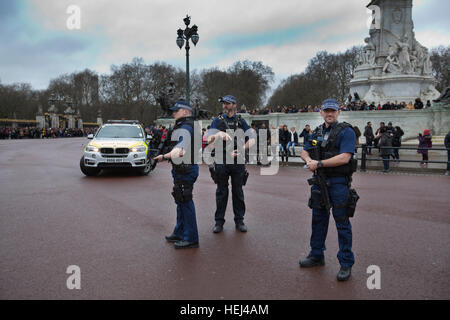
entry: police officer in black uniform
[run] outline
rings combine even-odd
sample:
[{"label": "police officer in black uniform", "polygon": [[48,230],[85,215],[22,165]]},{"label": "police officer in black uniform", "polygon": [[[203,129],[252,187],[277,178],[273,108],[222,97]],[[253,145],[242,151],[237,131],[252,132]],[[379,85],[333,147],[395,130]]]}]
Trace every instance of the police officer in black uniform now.
[{"label": "police officer in black uniform", "polygon": [[[226,95],[218,100],[222,103],[223,113],[213,120],[207,135],[209,145],[218,139],[223,140],[223,148],[219,149],[215,147],[215,182],[217,183],[216,196],[216,205],[214,233],[222,232],[225,221],[224,217],[227,205],[229,192],[228,185],[229,177],[231,177],[233,210],[234,214],[234,221],[237,229],[242,232],[247,232],[247,227],[244,223],[245,207],[243,187],[248,176],[248,173],[245,168],[245,158],[238,150],[238,142],[236,138],[232,139],[226,130],[233,130],[242,129],[247,136],[245,144],[243,149],[248,150],[255,142],[256,137],[254,133],[250,128],[246,121],[236,114],[237,102],[235,97],[231,95]],[[231,144],[231,150],[227,149],[227,141],[229,141],[228,146]],[[222,152],[222,157],[218,157],[218,152]],[[222,158],[221,164],[216,160]],[[244,161],[237,161],[240,159],[244,159]]]},{"label": "police officer in black uniform", "polygon": [[198,232],[196,220],[196,213],[193,198],[193,186],[199,174],[199,169],[195,159],[196,150],[194,148],[194,121],[192,117],[192,109],[185,101],[177,101],[175,105],[170,109],[176,122],[174,127],[169,133],[167,140],[169,144],[169,152],[155,157],[154,160],[159,161],[169,160],[172,164],[172,174],[174,185],[172,195],[177,206],[177,220],[176,225],[172,234],[165,237],[168,242],[173,242],[176,249],[191,248],[197,248],[199,245]]},{"label": "police officer in black uniform", "polygon": [[[320,112],[325,122],[314,131],[310,141],[306,143],[301,155],[309,170],[315,173],[314,177],[318,176],[318,170],[322,170],[321,175],[326,177],[326,186],[330,205],[336,225],[338,234],[339,251],[337,255],[341,268],[336,278],[340,281],[345,281],[349,279],[354,261],[354,255],[352,251],[352,228],[349,219],[353,214],[358,197],[355,190],[350,188],[352,174],[356,169],[356,164],[353,155],[355,150],[356,136],[350,125],[346,123],[339,123],[337,119],[340,113],[338,101],[332,99],[328,99],[323,102]],[[311,197],[309,205],[312,209],[312,232],[310,240],[311,250],[307,258],[300,261],[300,266],[305,268],[325,265],[324,252],[329,220],[329,209],[325,210],[323,199],[325,192],[321,192],[321,187],[314,182],[311,189]],[[318,179],[311,179],[312,182]]]}]

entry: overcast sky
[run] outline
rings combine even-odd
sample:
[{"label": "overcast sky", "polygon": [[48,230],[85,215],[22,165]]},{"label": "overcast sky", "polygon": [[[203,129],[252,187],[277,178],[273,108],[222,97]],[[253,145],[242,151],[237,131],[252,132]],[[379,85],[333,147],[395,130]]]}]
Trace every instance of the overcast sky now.
[{"label": "overcast sky", "polygon": [[[70,73],[88,68],[101,74],[109,73],[111,64],[119,65],[131,61],[133,57],[142,57],[147,64],[162,61],[185,68],[185,50],[180,51],[176,45],[176,29],[184,28],[183,19],[188,13],[192,18],[192,23],[199,26],[200,41],[197,46],[191,48],[191,70],[214,67],[227,68],[235,61],[247,59],[261,62],[272,67],[277,79],[276,83],[290,75],[302,72],[310,59],[320,50],[331,52],[344,51],[354,45],[362,45],[368,33],[367,24],[369,17],[366,7],[370,0],[284,0],[280,1],[266,0],[125,0],[0,0],[0,83],[28,82],[36,89],[47,89],[49,80],[65,73]],[[413,0],[413,15],[416,37],[424,46],[431,48],[440,45],[450,46],[450,0]],[[77,5],[81,10],[81,30],[68,30],[66,22],[70,15],[65,12],[70,5]]]}]

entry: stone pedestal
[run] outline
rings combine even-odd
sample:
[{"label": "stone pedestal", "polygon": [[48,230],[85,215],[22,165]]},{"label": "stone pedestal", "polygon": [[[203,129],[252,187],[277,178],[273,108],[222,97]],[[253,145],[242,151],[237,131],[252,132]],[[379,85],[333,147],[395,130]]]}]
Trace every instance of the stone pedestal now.
[{"label": "stone pedestal", "polygon": [[101,117],[98,117],[97,119],[97,123],[100,127],[101,126],[103,125],[103,121]]},{"label": "stone pedestal", "polygon": [[411,102],[414,103],[415,98],[420,98],[424,103],[428,100],[432,101],[434,99],[439,96],[439,92],[434,87],[435,79],[430,76],[406,75],[386,75],[384,76],[373,76],[365,78],[356,78],[351,81],[351,93],[357,92],[362,99],[369,103],[374,102],[383,104],[387,102],[391,102],[398,101],[399,103],[403,101],[407,103]]}]

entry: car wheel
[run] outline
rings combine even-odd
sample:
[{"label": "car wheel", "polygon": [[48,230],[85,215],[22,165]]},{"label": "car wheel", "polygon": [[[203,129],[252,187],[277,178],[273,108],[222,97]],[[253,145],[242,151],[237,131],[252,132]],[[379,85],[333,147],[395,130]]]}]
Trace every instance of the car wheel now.
[{"label": "car wheel", "polygon": [[144,175],[148,175],[152,170],[152,162],[149,160],[147,160],[147,163],[145,167],[138,169],[138,174],[144,176]]},{"label": "car wheel", "polygon": [[80,168],[83,174],[84,174],[87,176],[97,176],[100,171],[100,169],[96,168],[90,168],[85,166],[84,163],[84,158],[83,156],[80,160]]}]

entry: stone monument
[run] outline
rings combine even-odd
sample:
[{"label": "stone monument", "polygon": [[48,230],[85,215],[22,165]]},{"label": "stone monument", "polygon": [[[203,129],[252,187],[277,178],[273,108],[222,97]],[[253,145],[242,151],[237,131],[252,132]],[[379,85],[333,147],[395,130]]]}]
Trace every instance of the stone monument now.
[{"label": "stone monument", "polygon": [[358,66],[355,68],[353,78],[350,82],[350,94],[357,93],[360,98],[368,103],[381,103],[397,101],[414,102],[415,98],[420,98],[424,103],[428,100],[432,101],[441,95],[435,88],[436,81],[432,74],[432,67],[428,50],[417,41],[413,30],[412,11],[412,0],[372,0],[367,7],[378,15],[373,19],[369,34],[370,36],[365,39],[366,44],[357,56]]}]

